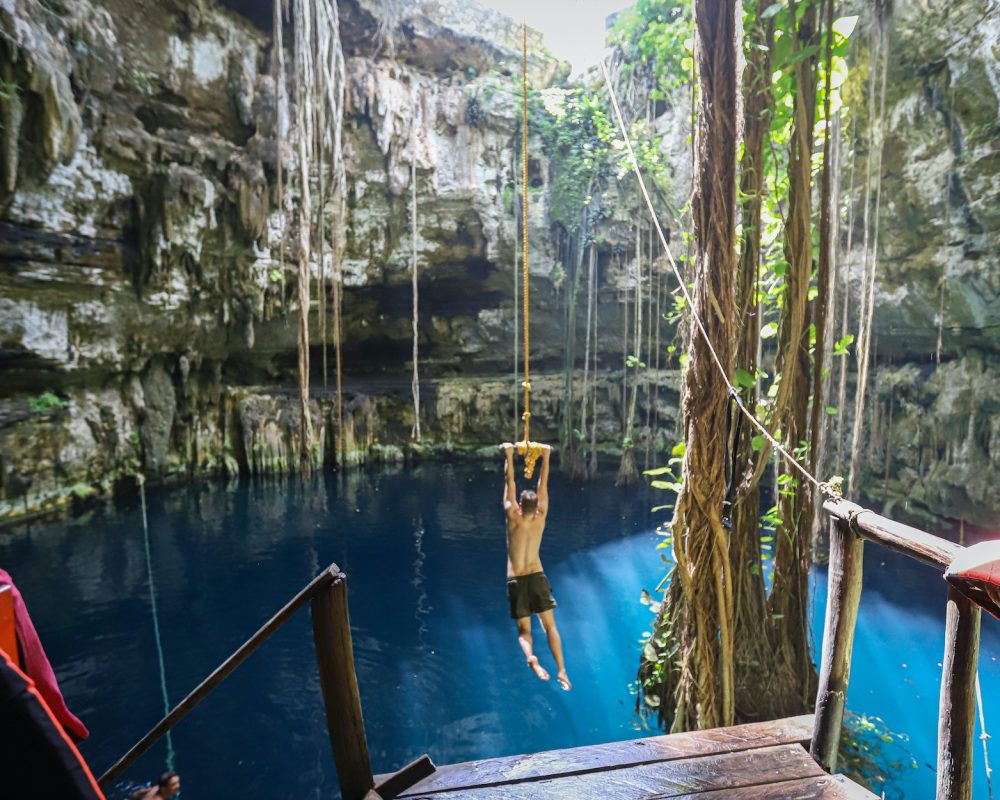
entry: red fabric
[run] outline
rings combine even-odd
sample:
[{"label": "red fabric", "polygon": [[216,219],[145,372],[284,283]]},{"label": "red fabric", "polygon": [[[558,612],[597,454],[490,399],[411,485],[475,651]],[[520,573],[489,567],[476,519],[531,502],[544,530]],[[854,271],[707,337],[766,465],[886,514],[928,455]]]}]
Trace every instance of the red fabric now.
[{"label": "red fabric", "polygon": [[79,740],[86,739],[89,735],[88,729],[67,707],[61,693],[55,676],[30,617],[25,603],[13,580],[7,572],[0,568],[0,582],[11,584],[15,611],[15,625],[25,673],[33,680],[39,692],[59,723]]}]

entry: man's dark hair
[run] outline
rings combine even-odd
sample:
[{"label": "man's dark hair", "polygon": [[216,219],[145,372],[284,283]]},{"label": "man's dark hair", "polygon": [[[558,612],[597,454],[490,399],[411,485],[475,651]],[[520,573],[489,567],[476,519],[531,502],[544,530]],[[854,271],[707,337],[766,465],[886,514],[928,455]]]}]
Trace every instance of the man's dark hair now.
[{"label": "man's dark hair", "polygon": [[537,509],[538,499],[536,492],[531,490],[526,489],[521,492],[520,499],[521,508],[523,513],[535,513],[536,509]]},{"label": "man's dark hair", "polygon": [[166,771],[161,774],[158,781],[158,786],[163,788],[167,787],[172,779],[179,776],[177,772],[173,771]]}]

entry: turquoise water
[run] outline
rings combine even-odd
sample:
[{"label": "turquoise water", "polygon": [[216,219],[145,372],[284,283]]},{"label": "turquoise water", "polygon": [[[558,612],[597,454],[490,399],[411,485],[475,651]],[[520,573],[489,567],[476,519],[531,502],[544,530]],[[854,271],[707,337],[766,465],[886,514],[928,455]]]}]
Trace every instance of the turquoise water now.
[{"label": "turquoise water", "polygon": [[[302,481],[201,485],[148,491],[151,549],[169,700],[176,703],[319,570],[334,560],[348,573],[355,653],[373,767],[379,772],[391,770],[426,751],[439,763],[639,737],[629,688],[651,612],[638,602],[641,588],[652,589],[661,577],[651,508],[663,494],[615,489],[611,479],[583,487],[553,476],[553,509],[541,553],[559,605],[556,612],[575,689],[568,694],[533,677],[523,662],[506,609],[502,482],[496,466],[461,464],[361,472]],[[138,502],[0,537],[0,564],[13,573],[29,603],[70,705],[93,732],[81,749],[97,773],[106,768],[162,716],[163,705]],[[301,612],[174,730],[175,763],[187,797],[323,798],[336,796],[336,782],[319,692],[308,612]],[[888,796],[931,797],[943,626],[944,584],[927,568],[870,547],[849,705],[882,718],[893,731],[910,734],[906,747],[919,765],[895,780]],[[982,682],[989,730],[1000,731],[1000,648],[994,619],[983,624]],[[168,757],[162,742],[132,768],[110,797],[160,773]],[[553,667],[540,630],[535,643],[545,665]],[[898,745],[884,746],[887,759],[907,760]],[[977,765],[977,800],[987,799],[981,766]],[[825,578],[817,576],[817,595],[825,592]],[[820,604],[814,626],[823,627]]]}]

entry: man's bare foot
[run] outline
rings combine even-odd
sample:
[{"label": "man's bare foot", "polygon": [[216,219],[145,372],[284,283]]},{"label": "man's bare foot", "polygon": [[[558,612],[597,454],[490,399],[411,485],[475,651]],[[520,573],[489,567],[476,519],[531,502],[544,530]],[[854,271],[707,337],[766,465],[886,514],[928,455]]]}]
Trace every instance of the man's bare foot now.
[{"label": "man's bare foot", "polygon": [[564,691],[570,691],[572,687],[571,683],[566,672],[561,670],[557,675],[557,680],[559,684]]},{"label": "man's bare foot", "polygon": [[548,672],[541,666],[536,656],[530,656],[527,661],[528,665],[534,672],[539,679],[546,681],[550,679]]}]

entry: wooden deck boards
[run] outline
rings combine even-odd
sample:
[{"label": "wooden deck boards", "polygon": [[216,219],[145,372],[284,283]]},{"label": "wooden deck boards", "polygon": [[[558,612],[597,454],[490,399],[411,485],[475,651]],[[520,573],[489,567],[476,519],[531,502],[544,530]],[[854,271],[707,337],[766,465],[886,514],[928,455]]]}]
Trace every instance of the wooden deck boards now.
[{"label": "wooden deck boards", "polygon": [[875,796],[841,777],[826,775],[800,744],[808,742],[812,729],[811,715],[788,719],[719,729],[447,765],[399,796],[408,800],[584,800],[660,800],[688,798],[703,800],[762,800],[766,798],[789,798],[793,800],[871,800]]}]

